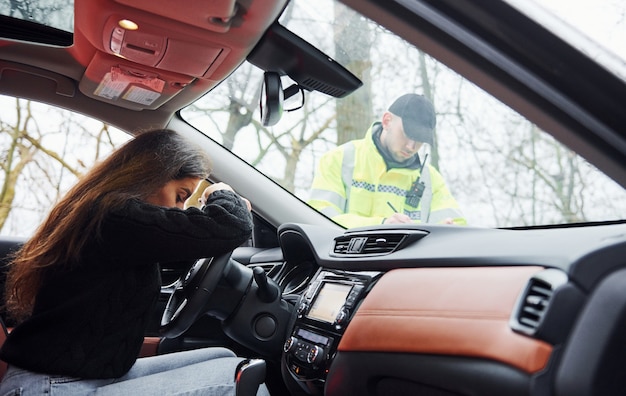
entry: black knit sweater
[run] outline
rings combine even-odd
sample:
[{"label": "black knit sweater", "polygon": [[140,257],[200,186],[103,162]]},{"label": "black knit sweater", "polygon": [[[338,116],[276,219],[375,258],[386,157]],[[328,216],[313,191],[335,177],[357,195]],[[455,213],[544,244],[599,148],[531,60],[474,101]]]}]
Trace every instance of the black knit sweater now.
[{"label": "black knit sweater", "polygon": [[242,200],[232,192],[220,190],[211,194],[203,210],[192,208],[185,210],[158,207],[132,199],[120,210],[109,214],[103,222],[101,238],[91,238],[83,253],[81,263],[72,269],[60,265],[46,272],[34,306],[32,315],[13,330],[0,351],[0,359],[29,371],[83,378],[115,378],[124,375],[134,363],[142,346],[144,334],[160,292],[159,262],[191,262],[198,258],[216,256],[230,251],[248,239],[252,230],[251,216]]}]

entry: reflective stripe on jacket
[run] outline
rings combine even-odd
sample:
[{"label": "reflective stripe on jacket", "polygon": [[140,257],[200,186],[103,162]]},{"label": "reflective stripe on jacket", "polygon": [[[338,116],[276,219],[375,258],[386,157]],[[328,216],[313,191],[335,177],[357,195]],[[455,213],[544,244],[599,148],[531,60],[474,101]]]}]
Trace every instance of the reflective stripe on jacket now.
[{"label": "reflective stripe on jacket", "polygon": [[405,203],[407,193],[420,174],[419,169],[399,168],[387,169],[386,163],[374,144],[371,127],[363,139],[351,141],[328,152],[321,158],[313,181],[311,194],[308,203],[313,207],[338,223],[349,228],[368,225],[380,224],[394,213],[388,203],[417,222],[440,223],[449,218],[453,219],[456,224],[466,224],[456,201],[450,193],[440,173],[433,167],[429,165],[425,168],[421,180],[426,186],[419,205],[415,208]]}]

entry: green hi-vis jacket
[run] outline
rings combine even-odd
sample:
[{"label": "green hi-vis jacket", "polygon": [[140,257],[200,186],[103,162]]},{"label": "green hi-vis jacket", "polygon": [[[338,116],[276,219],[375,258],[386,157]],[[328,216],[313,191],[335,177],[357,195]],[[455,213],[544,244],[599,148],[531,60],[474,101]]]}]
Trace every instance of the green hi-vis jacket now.
[{"label": "green hi-vis jacket", "polygon": [[424,193],[417,208],[405,204],[406,196],[420,174],[420,169],[400,168],[387,169],[386,163],[373,142],[371,126],[364,138],[346,143],[328,152],[321,158],[313,181],[311,194],[308,204],[338,223],[348,228],[379,224],[394,213],[389,204],[418,223],[440,223],[451,218],[455,224],[467,224],[458,204],[447,188],[441,174],[432,166],[425,167],[420,180],[425,183]]}]

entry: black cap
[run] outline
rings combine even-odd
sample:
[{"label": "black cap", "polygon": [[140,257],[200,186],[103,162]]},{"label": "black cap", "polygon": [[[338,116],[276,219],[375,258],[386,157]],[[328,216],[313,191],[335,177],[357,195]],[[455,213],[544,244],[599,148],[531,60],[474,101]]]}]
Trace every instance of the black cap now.
[{"label": "black cap", "polygon": [[434,139],[433,136],[436,123],[436,119],[433,105],[427,98],[421,95],[413,94],[405,94],[394,101],[389,108],[388,111],[401,118],[404,131],[409,138],[416,141],[430,144],[432,147]]}]

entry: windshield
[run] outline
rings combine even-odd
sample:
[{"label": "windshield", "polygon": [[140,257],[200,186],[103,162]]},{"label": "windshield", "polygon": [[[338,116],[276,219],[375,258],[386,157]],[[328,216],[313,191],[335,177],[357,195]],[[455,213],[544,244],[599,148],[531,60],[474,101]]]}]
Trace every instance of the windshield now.
[{"label": "windshield", "polygon": [[[370,149],[381,142],[370,144],[393,101],[405,94],[419,94],[432,103],[436,121],[431,144],[421,144],[413,168],[426,164],[435,190],[443,187],[445,194],[431,195],[429,203],[431,209],[444,208],[438,222],[454,219],[454,223],[485,227],[509,227],[559,224],[624,219],[626,212],[625,190],[559,142],[507,106],[417,48],[339,3],[295,1],[290,3],[279,22],[348,69],[365,84],[346,98],[336,99],[318,92],[306,92],[302,108],[285,112],[276,126],[264,126],[259,122],[258,106],[263,77],[262,70],[246,63],[211,93],[182,111],[183,118],[295,195],[346,227],[366,225],[336,216],[338,202],[328,199],[333,204],[319,205],[321,189],[329,196],[332,172],[340,184],[341,167],[319,169],[326,163],[343,160],[345,151],[333,159],[323,159],[325,154],[347,142],[359,139]],[[359,180],[353,168],[351,182],[366,192],[350,193],[365,202],[368,188],[374,199],[372,206],[387,206],[388,215],[378,215],[377,223],[396,212],[403,212],[420,221],[419,204],[413,212],[409,202],[410,188],[399,194],[395,179],[383,182],[371,181],[375,160],[357,167],[367,168],[368,175]],[[614,25],[611,35],[624,34],[624,8],[621,4],[621,19],[610,19]],[[287,111],[301,106],[300,94],[284,104]],[[419,143],[430,139],[405,137]],[[558,7],[557,1],[543,1],[547,5]],[[282,85],[287,88],[290,83],[284,75]],[[349,193],[341,194],[340,199],[347,200]]]}]

